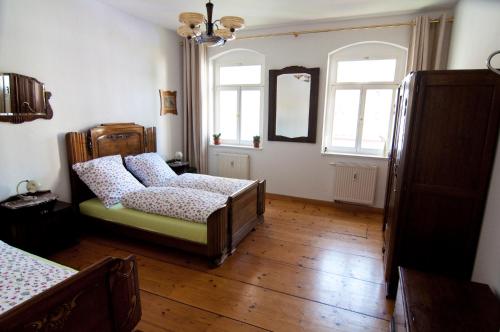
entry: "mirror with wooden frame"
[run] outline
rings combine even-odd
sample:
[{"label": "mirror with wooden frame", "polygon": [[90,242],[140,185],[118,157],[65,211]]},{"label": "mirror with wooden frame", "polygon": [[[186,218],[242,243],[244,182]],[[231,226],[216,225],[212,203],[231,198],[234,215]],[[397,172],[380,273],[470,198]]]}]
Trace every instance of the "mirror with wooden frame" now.
[{"label": "mirror with wooden frame", "polygon": [[298,66],[292,66],[277,70],[270,70],[269,75],[269,106],[268,141],[279,141],[312,143],[316,142],[317,117],[318,109],[319,68],[309,68]]},{"label": "mirror with wooden frame", "polygon": [[53,115],[52,109],[49,103],[51,93],[46,91],[43,83],[34,78],[18,74],[10,73],[0,73],[0,122],[21,123],[27,121],[32,121],[36,119],[51,119]]}]

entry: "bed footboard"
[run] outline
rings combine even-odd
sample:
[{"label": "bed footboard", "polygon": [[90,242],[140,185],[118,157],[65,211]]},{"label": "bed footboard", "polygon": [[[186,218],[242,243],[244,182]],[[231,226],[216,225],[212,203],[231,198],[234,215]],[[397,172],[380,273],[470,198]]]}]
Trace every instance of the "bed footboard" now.
[{"label": "bed footboard", "polygon": [[258,187],[258,191],[257,212],[260,217],[261,215],[261,219],[260,222],[263,222],[263,216],[265,212],[265,205],[266,185],[266,180],[261,180],[263,181],[259,181]]},{"label": "bed footboard", "polygon": [[251,185],[230,196],[228,201],[229,211],[229,220],[230,220],[228,229],[229,239],[229,252],[233,253],[237,246],[255,227],[259,223],[263,223],[263,215],[265,211],[265,180],[263,181],[256,181]]},{"label": "bed footboard", "polygon": [[212,265],[218,266],[222,264],[228,255],[228,207],[226,206],[217,211],[211,215],[207,221],[207,255],[211,261]]},{"label": "bed footboard", "polygon": [[77,332],[92,331],[109,331],[124,332],[132,331],[141,318],[141,307],[138,282],[137,264],[133,255],[125,259],[107,257],[51,288],[16,307],[0,316],[0,330],[5,332],[34,331],[73,331]]}]

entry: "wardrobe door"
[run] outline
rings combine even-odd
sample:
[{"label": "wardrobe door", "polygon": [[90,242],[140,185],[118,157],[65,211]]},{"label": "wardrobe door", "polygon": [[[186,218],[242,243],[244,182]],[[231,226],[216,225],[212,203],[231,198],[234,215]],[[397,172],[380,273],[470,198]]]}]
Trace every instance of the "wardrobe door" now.
[{"label": "wardrobe door", "polygon": [[399,93],[401,94],[398,118],[395,128],[392,156],[391,169],[390,173],[392,177],[391,186],[388,190],[388,200],[385,213],[386,219],[386,228],[384,233],[385,247],[384,258],[385,274],[385,278],[387,285],[387,292],[389,296],[394,296],[396,291],[397,285],[398,249],[397,249],[400,219],[400,204],[403,186],[404,162],[407,140],[405,136],[409,128],[409,116],[412,112],[412,103],[414,91],[415,80],[414,75],[407,77],[404,81]]},{"label": "wardrobe door", "polygon": [[401,265],[468,279],[471,275],[473,264],[498,134],[498,127],[500,111],[500,79],[486,71],[458,71],[454,72],[423,72],[416,112],[408,172],[408,198],[405,202],[405,219],[404,238],[401,242]]},{"label": "wardrobe door", "polygon": [[[398,88],[395,104],[396,109],[394,122],[394,126],[392,138],[391,147],[388,157],[388,174],[386,184],[386,191],[384,204],[384,208],[383,231],[385,235],[385,232],[388,221],[389,204],[391,196],[391,190],[393,181],[393,166],[396,146],[397,138],[396,140],[397,135],[398,123],[399,115],[401,112],[402,105],[401,104],[404,88],[404,84]],[[382,251],[385,252],[385,245]]]}]

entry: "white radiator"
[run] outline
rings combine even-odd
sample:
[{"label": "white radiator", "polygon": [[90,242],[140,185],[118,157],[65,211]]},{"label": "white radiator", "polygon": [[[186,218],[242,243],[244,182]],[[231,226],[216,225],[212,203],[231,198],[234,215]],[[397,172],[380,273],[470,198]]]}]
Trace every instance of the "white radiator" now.
[{"label": "white radiator", "polygon": [[218,171],[218,176],[225,177],[243,179],[249,179],[250,175],[249,155],[237,154],[221,153],[217,153]]},{"label": "white radiator", "polygon": [[369,165],[345,163],[332,163],[335,169],[334,192],[334,200],[361,204],[374,205],[377,171],[377,166],[373,165]]}]

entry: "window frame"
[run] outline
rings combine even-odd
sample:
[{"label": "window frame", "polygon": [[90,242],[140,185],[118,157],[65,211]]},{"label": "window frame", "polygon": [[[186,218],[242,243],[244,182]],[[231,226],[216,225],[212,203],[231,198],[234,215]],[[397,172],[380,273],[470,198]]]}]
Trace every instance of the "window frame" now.
[{"label": "window frame", "polygon": [[[332,85],[329,91],[332,108],[334,107],[336,90],[356,90],[360,91],[360,95],[358,107],[358,113],[357,120],[355,146],[354,148],[337,147],[330,146],[333,152],[374,156],[379,156],[383,157],[386,153],[390,145],[391,136],[390,134],[394,125],[395,111],[394,103],[395,101],[398,85],[392,83],[390,84],[371,83],[367,84],[350,84],[344,84]],[[367,90],[392,90],[392,108],[390,112],[389,119],[388,133],[387,134],[388,139],[383,150],[363,148],[362,145],[362,139],[366,106],[366,96]],[[332,109],[329,111],[332,113],[330,117],[331,121],[327,124],[330,128],[325,136],[328,142],[332,143],[333,136],[334,110]]]},{"label": "window frame", "polygon": [[[398,45],[382,42],[364,42],[349,45],[339,49],[330,53],[328,59],[327,92],[325,105],[323,139],[323,143],[321,149],[321,153],[326,154],[346,154],[358,156],[362,156],[386,158],[392,143],[392,132],[394,127],[394,123],[396,108],[397,90],[400,83],[404,77],[406,66],[407,49]],[[390,112],[387,139],[383,150],[362,148],[362,137],[366,104],[366,91],[373,89],[392,89],[392,107]],[[333,134],[334,116],[335,94],[337,90],[360,90],[360,96],[356,129],[356,139],[354,148],[337,147],[332,145]],[[390,82],[337,82],[337,75],[338,63],[342,61],[381,60],[395,59],[396,61],[394,80]]]},{"label": "window frame", "polygon": [[[259,124],[258,134],[262,139],[263,133],[264,90],[265,84],[265,69],[264,56],[256,52],[249,50],[239,50],[231,50],[220,55],[216,56],[211,59],[211,69],[209,75],[211,75],[212,89],[210,104],[212,116],[211,126],[210,130],[211,134],[216,133],[222,133],[222,145],[253,146],[253,140],[243,140],[241,136],[242,120],[242,106],[241,101],[242,91],[251,90],[256,90],[260,91]],[[237,90],[237,122],[236,139],[230,139],[224,138],[224,134],[220,127],[220,114],[219,110],[220,100],[219,92],[222,90]],[[260,83],[256,84],[220,84],[220,67],[250,66],[256,66],[260,66]],[[212,139],[209,144],[213,144]]]}]

